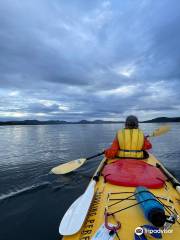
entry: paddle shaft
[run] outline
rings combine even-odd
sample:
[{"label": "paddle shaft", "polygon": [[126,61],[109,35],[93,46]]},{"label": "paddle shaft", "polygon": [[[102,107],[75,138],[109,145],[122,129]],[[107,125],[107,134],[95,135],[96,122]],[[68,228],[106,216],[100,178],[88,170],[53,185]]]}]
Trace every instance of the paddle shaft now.
[{"label": "paddle shaft", "polygon": [[104,158],[100,164],[96,172],[93,177],[93,180],[97,182],[98,180],[99,182],[99,178],[101,174],[102,170],[103,169],[107,162],[106,158]]},{"label": "paddle shaft", "polygon": [[[75,170],[76,169],[82,166],[86,161],[102,155],[106,152],[104,151],[102,152],[97,154],[86,158],[83,158],[71,161],[67,163],[65,163],[53,168],[51,171],[52,172],[55,174],[65,174]],[[162,127],[158,129],[157,129],[149,136],[146,137],[151,137],[160,136],[162,134],[167,133],[165,132],[169,131],[170,127],[166,126],[167,127]]]},{"label": "paddle shaft", "polygon": [[102,155],[106,152],[104,151],[102,152],[97,154],[89,157],[85,159],[88,160],[89,160]]},{"label": "paddle shaft", "polygon": [[178,180],[161,164],[157,163],[156,166],[157,167],[161,170],[172,184],[172,186],[176,189],[179,194],[180,192],[180,184]]},{"label": "paddle shaft", "polygon": [[[106,152],[104,151],[102,152],[97,154],[86,158],[86,160],[89,160],[102,155]],[[156,137],[156,131],[158,130],[155,131],[151,134],[146,136],[146,138],[152,137]],[[161,134],[167,133],[165,132],[168,131],[169,131],[169,128],[166,129],[166,131],[163,131]],[[162,128],[157,129],[159,130]]]}]

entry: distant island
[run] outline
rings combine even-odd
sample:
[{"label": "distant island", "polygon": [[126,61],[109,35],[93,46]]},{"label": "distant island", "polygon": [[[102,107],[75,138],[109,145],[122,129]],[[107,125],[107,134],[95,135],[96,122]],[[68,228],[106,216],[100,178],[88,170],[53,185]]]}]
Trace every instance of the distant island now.
[{"label": "distant island", "polygon": [[[111,121],[95,120],[93,121],[83,120],[76,122],[72,122],[56,120],[43,121],[35,120],[24,120],[22,121],[0,121],[0,126],[13,125],[40,125],[65,124],[109,124],[114,123],[112,124],[120,123],[124,123],[124,121]],[[149,120],[145,121],[141,121],[141,123],[161,123],[176,122],[180,122],[180,117],[175,117],[171,118],[165,117],[159,117]]]},{"label": "distant island", "polygon": [[124,123],[121,121],[109,121],[97,120],[91,121],[83,120],[76,122],[65,121],[55,120],[42,121],[36,120],[24,120],[22,121],[9,121],[1,122],[0,120],[0,126],[9,125],[51,125],[55,124],[53,125],[62,124],[99,124],[116,123]]},{"label": "distant island", "polygon": [[176,122],[180,122],[180,117],[174,117],[170,118],[166,117],[157,117],[159,118],[155,118],[151,120],[143,121],[143,123],[161,123]]}]

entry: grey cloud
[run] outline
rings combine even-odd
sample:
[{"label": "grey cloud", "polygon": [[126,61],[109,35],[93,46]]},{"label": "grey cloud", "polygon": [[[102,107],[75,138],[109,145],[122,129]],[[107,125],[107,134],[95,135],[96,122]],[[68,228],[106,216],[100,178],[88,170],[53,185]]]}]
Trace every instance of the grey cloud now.
[{"label": "grey cloud", "polygon": [[[1,106],[10,111],[21,111],[27,112],[31,115],[39,113],[45,113],[47,118],[79,119],[86,118],[111,118],[120,117],[127,112],[144,110],[162,112],[169,114],[179,114],[180,72],[179,68],[180,52],[179,48],[180,36],[179,26],[180,16],[180,2],[174,0],[170,2],[166,0],[153,2],[140,0],[134,1],[94,1],[75,0],[71,2],[63,0],[48,1],[37,0],[39,1],[1,0],[0,7],[0,81],[2,91],[10,91],[19,90],[19,96],[13,98],[2,95]],[[118,88],[131,85],[138,86],[132,94],[100,95],[102,91],[114,90]],[[43,99],[56,101],[59,103],[48,107],[38,102]],[[162,86],[158,85],[159,92],[154,93],[150,87],[162,80]],[[69,111],[59,111],[59,104],[69,106]],[[165,92],[167,88],[171,92],[158,98],[158,94]],[[127,73],[129,65],[133,73]]]}]

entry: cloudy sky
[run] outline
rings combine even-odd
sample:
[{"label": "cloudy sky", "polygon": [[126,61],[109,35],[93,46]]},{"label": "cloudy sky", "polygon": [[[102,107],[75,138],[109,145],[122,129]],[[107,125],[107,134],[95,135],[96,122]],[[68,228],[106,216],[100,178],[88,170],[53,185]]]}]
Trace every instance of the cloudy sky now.
[{"label": "cloudy sky", "polygon": [[37,119],[41,120],[56,119],[62,120],[101,119],[121,120],[130,114],[136,114],[142,120],[160,116],[180,116],[180,0],[174,0],[89,0],[0,0],[0,120],[20,119]]}]

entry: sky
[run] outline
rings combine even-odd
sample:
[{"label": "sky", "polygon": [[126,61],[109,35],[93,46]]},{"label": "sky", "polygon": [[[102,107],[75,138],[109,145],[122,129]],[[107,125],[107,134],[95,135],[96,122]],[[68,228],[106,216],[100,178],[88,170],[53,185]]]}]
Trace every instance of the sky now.
[{"label": "sky", "polygon": [[88,1],[82,0],[0,0],[0,121],[25,119],[78,121],[83,119],[92,120],[98,119],[109,120],[123,120],[130,114],[137,115],[141,121],[161,116],[171,117],[180,116],[180,0],[93,0]]}]

